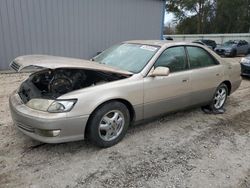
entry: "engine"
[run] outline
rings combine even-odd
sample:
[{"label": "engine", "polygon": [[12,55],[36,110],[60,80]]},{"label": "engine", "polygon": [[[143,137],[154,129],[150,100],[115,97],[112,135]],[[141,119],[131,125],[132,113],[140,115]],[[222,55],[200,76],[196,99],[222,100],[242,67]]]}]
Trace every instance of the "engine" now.
[{"label": "engine", "polygon": [[112,74],[101,72],[94,71],[90,70],[76,69],[57,69],[53,70],[48,69],[42,70],[31,75],[27,80],[22,83],[20,88],[18,92],[24,103],[25,103],[34,98],[40,98],[53,99],[57,98],[62,95],[75,90],[87,87],[100,85],[108,82],[125,78],[126,77],[116,74]]},{"label": "engine", "polygon": [[87,82],[86,81],[87,77],[84,71],[82,70],[60,69],[58,69],[54,71],[46,71],[36,75],[35,74],[32,80],[33,84],[41,91],[42,95],[46,95],[55,97],[55,98],[61,95],[69,92],[73,90],[79,89],[83,87],[86,87]]},{"label": "engine", "polygon": [[82,71],[62,70],[59,70],[55,72],[53,77],[50,82],[48,86],[48,90],[50,93],[54,93],[60,95],[64,94],[73,90],[79,89],[84,86],[83,85],[85,82],[87,78],[86,74]]}]

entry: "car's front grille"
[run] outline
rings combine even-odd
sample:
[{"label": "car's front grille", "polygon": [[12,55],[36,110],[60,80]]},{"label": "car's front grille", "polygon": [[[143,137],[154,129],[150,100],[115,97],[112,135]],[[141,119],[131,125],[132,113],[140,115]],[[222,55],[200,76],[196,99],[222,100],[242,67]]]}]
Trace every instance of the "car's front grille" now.
[{"label": "car's front grille", "polygon": [[17,122],[16,125],[17,126],[20,128],[29,132],[34,132],[34,128],[31,127],[27,125],[25,125],[21,123]]},{"label": "car's front grille", "polygon": [[20,67],[20,65],[14,61],[10,64],[10,67],[16,71],[18,71]]}]

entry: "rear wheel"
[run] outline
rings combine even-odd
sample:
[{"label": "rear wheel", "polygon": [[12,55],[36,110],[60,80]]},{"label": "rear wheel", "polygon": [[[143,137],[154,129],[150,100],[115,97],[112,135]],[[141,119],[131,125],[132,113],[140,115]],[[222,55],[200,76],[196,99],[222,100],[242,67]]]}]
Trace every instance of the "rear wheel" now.
[{"label": "rear wheel", "polygon": [[91,117],[90,121],[88,125],[88,136],[91,142],[100,147],[109,147],[114,145],[118,143],[125,135],[130,122],[130,116],[129,112],[127,108],[124,104],[117,101],[113,101],[115,102],[110,102],[103,105],[97,109]]},{"label": "rear wheel", "polygon": [[213,98],[213,100],[209,106],[211,110],[215,110],[213,111],[219,110],[223,108],[225,103],[227,99],[228,93],[228,89],[227,87],[224,83],[222,84],[217,88]]}]

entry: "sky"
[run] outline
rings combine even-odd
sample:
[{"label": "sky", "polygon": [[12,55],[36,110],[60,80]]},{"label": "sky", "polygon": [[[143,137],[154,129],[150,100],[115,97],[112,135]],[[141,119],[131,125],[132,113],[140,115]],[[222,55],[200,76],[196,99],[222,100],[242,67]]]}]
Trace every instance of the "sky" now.
[{"label": "sky", "polygon": [[164,24],[166,25],[168,22],[172,22],[173,18],[174,20],[174,15],[171,13],[169,13],[165,12]]}]

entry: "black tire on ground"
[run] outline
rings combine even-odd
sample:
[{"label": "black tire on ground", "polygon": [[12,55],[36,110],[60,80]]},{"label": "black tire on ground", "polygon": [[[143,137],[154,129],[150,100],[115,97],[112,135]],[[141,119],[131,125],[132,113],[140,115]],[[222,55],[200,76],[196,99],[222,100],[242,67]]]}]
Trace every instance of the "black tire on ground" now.
[{"label": "black tire on ground", "polygon": [[[224,103],[225,104],[229,93],[228,90],[228,86],[227,88],[226,84],[223,83],[219,85],[216,90],[214,94],[213,99],[209,106],[209,107],[212,111],[216,111],[222,109],[224,107]],[[217,105],[215,105],[216,103],[216,99],[218,92],[219,91],[221,90],[224,90],[226,93],[225,99],[223,103],[219,108],[215,106]]]},{"label": "black tire on ground", "polygon": [[[95,110],[93,114],[91,115],[90,120],[87,126],[87,138],[94,144],[99,147],[106,148],[106,147],[110,147],[116,144],[120,141],[122,140],[126,133],[130,123],[130,114],[127,108],[123,103],[116,101],[110,101],[112,102],[105,103]],[[99,131],[99,127],[103,117],[108,113],[114,111],[118,111],[123,114],[124,120],[124,125],[118,137],[114,139],[109,141],[105,140],[100,136]]]}]

